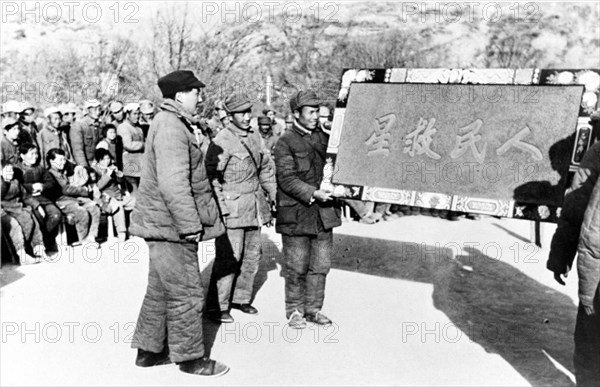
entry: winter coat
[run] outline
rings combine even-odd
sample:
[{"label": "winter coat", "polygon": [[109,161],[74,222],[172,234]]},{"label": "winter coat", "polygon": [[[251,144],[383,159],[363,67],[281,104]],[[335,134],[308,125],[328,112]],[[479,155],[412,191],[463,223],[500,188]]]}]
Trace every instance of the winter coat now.
[{"label": "winter coat", "polygon": [[209,140],[196,130],[191,119],[184,114],[178,102],[168,99],[162,105],[163,111],[158,113],[153,120],[148,134],[140,184],[136,199],[136,206],[131,215],[132,223],[130,229],[131,234],[150,240],[184,242],[186,236],[203,232],[202,239],[209,240],[225,233],[225,228],[219,216],[218,208],[206,172],[204,160]]},{"label": "winter coat", "polygon": [[[260,135],[255,131],[245,131],[237,128],[232,125],[219,132],[209,146],[206,162],[206,167],[209,178],[213,184],[214,190],[217,197],[221,213],[227,219],[227,228],[257,227],[271,221],[270,203],[274,203],[276,198],[276,186],[274,164],[266,147]],[[245,142],[252,152],[252,156],[241,142]]]},{"label": "winter coat", "polygon": [[70,129],[70,137],[73,154],[76,164],[87,167],[90,166],[94,159],[94,154],[96,146],[100,139],[99,128],[98,122],[87,115],[75,122]]},{"label": "winter coat", "polygon": [[132,125],[128,120],[124,120],[117,128],[117,132],[122,140],[123,152],[122,156],[123,166],[123,171],[126,176],[141,177],[142,160],[144,149],[144,135],[142,129],[138,126]]},{"label": "winter coat", "polygon": [[594,299],[600,303],[600,178],[596,183],[586,210],[579,240],[578,251],[578,260],[577,265],[579,280],[579,294],[580,302],[584,305],[590,307],[594,307]]},{"label": "winter coat", "polygon": [[[35,209],[41,204],[48,204],[52,202],[51,198],[58,198],[61,194],[61,187],[47,169],[43,168],[41,165],[27,166],[22,162],[15,165],[15,179],[18,179],[25,192],[25,203]],[[32,197],[33,187],[33,183],[41,183],[43,187],[42,192],[38,195]]]},{"label": "winter coat", "polygon": [[293,129],[283,133],[275,146],[274,155],[276,166],[277,188],[277,210],[276,231],[281,234],[293,236],[298,235],[317,235],[319,227],[318,223],[320,218],[325,231],[341,225],[341,211],[339,202],[335,200],[323,203],[312,199],[313,193],[318,190],[323,177],[323,169],[325,162],[328,136],[317,128],[312,134],[306,133],[295,121]]},{"label": "winter coat", "polygon": [[58,130],[46,127],[39,132],[37,138],[37,142],[39,146],[40,162],[41,165],[46,168],[50,166],[46,162],[46,155],[49,150],[55,148],[61,149],[65,152],[67,161],[75,162],[73,158],[71,148],[67,140],[67,137],[65,133]]},{"label": "winter coat", "polygon": [[560,216],[555,233],[552,239],[547,268],[556,273],[567,273],[572,266],[577,250],[579,237],[585,213],[590,197],[600,173],[600,142],[596,142],[585,154],[574,177],[570,188],[566,191]]},{"label": "winter coat", "polygon": [[21,120],[20,125],[20,132],[16,142],[20,145],[27,143],[33,144],[39,147],[38,138],[39,130],[35,122],[27,123]]},{"label": "winter coat", "polygon": [[17,163],[19,158],[18,151],[18,146],[3,135],[0,141],[1,153],[2,165],[9,163],[13,164]]},{"label": "winter coat", "polygon": [[54,168],[50,168],[49,172],[55,179],[61,188],[60,192],[60,196],[52,198],[60,208],[63,208],[64,206],[73,202],[79,202],[76,198],[84,198],[88,200],[90,193],[87,188],[71,184],[65,172],[60,172]]}]

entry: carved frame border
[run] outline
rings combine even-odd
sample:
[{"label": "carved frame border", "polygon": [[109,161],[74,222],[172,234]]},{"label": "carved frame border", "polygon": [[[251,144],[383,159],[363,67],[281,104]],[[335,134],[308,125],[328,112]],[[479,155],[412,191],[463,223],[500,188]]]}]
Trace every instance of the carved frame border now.
[{"label": "carved frame border", "polygon": [[[336,159],[339,149],[348,98],[353,83],[421,83],[444,84],[487,84],[540,85],[583,84],[584,88],[577,125],[574,129],[576,134],[569,172],[571,178],[577,169],[582,156],[600,135],[600,130],[593,128],[590,123],[590,114],[599,108],[600,80],[600,69],[571,69],[567,70],[530,68],[526,69],[453,69],[449,68],[431,69],[390,68],[386,69],[345,69],[342,74],[341,85],[337,97],[330,139],[328,144],[327,157],[321,188],[333,190],[336,196],[341,197],[411,206],[449,210],[512,218],[551,222],[557,222],[561,208],[542,205],[535,205],[508,200],[477,198],[431,192],[388,189],[378,187],[354,186],[332,183]],[[579,139],[587,134],[587,140],[582,139],[583,150],[578,148]]]}]

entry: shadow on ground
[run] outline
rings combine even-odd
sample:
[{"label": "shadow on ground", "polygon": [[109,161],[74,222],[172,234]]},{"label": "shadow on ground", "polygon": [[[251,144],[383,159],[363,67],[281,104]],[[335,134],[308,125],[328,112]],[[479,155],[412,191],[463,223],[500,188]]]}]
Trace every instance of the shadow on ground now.
[{"label": "shadow on ground", "polygon": [[373,275],[434,284],[433,300],[435,307],[445,313],[456,326],[474,342],[478,343],[488,352],[500,355],[534,386],[558,385],[565,386],[573,384],[567,376],[553,365],[546,353],[572,372],[573,336],[576,308],[570,298],[532,279],[509,264],[490,258],[472,247],[461,251],[431,246],[344,235],[334,235],[334,247],[333,268]]},{"label": "shadow on ground", "polygon": [[[260,290],[268,278],[268,272],[275,270],[282,267],[281,265],[283,258],[281,243],[271,241],[268,236],[262,233],[261,238],[262,258],[259,265],[258,271],[255,277],[251,304]],[[210,285],[210,279],[212,274],[214,261],[212,261],[202,270],[201,274],[205,292],[205,301],[207,309],[218,309],[218,302],[215,289],[209,291]],[[205,317],[203,323],[203,328],[205,351],[206,356],[210,356],[211,351],[218,334],[221,324],[212,321]],[[280,276],[284,275],[280,272]]]},{"label": "shadow on ground", "polygon": [[280,269],[283,267],[283,255],[281,242],[273,242],[267,235],[263,234],[261,236],[261,241],[262,257],[260,262],[258,271],[255,277],[253,288],[252,302],[266,281],[268,276],[268,272],[275,270],[280,270],[279,275],[283,278],[283,273]]},{"label": "shadow on ground", "polygon": [[19,271],[20,265],[10,264],[2,264],[1,268],[0,279],[0,288],[5,286],[11,283],[16,281],[25,275]]}]

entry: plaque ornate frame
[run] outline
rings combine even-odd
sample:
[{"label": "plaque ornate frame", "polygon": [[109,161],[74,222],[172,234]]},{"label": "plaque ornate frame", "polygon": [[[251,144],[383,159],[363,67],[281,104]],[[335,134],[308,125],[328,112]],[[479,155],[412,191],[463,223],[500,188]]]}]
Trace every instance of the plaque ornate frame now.
[{"label": "plaque ornate frame", "polygon": [[569,171],[570,176],[575,172],[584,153],[600,135],[590,124],[590,114],[600,107],[599,99],[600,87],[600,69],[570,69],[566,70],[550,69],[427,69],[389,68],[387,69],[345,69],[342,74],[341,85],[337,98],[321,188],[334,191],[335,196],[370,201],[482,214],[494,216],[550,222],[556,222],[560,214],[560,207],[554,207],[516,202],[512,200],[488,199],[429,192],[391,189],[376,187],[336,184],[332,182],[343,127],[347,101],[353,83],[421,83],[444,84],[496,84],[519,85],[557,85],[582,84],[585,88],[582,96],[578,121],[574,129],[576,133]]}]

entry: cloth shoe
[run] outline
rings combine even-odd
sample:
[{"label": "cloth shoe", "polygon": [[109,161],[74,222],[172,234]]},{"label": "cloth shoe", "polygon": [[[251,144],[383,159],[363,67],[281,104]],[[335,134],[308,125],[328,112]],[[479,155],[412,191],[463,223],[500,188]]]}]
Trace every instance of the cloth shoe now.
[{"label": "cloth shoe", "polygon": [[231,303],[231,308],[240,310],[244,313],[251,314],[257,314],[258,310],[252,306],[253,305],[247,304]]},{"label": "cloth shoe", "polygon": [[215,322],[220,323],[232,323],[235,321],[228,311],[208,311],[206,314],[207,318]]},{"label": "cloth shoe", "polygon": [[196,359],[182,362],[178,363],[180,371],[191,374],[195,375],[204,376],[211,376],[215,377],[223,375],[229,371],[229,367],[223,363],[207,358],[199,358],[201,359]]},{"label": "cloth shoe", "polygon": [[321,325],[325,325],[332,324],[332,321],[325,315],[320,311],[318,311],[314,314],[306,314],[306,320],[313,323]]},{"label": "cloth shoe", "polygon": [[164,350],[160,353],[156,353],[139,349],[135,362],[136,366],[143,367],[150,367],[154,366],[170,364],[171,362],[169,356],[168,350]]},{"label": "cloth shoe", "polygon": [[301,313],[296,310],[292,314],[289,319],[288,324],[291,328],[298,329],[302,329],[306,328],[306,321],[304,317]]}]

